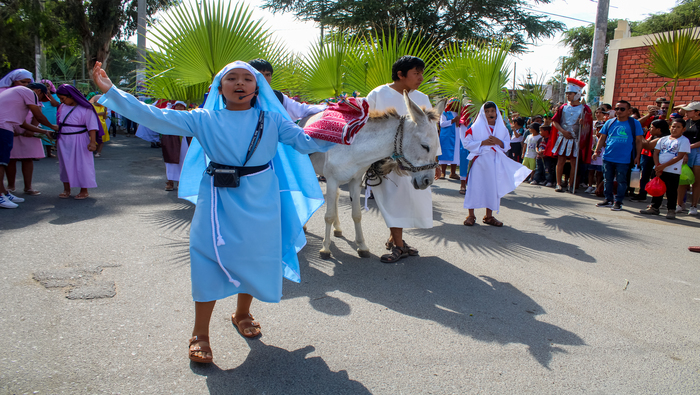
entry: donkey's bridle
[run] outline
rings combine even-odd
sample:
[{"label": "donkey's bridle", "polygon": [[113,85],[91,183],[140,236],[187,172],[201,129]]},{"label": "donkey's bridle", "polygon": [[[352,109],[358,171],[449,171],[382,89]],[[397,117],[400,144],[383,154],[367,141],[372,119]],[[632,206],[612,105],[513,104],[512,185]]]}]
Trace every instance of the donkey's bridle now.
[{"label": "donkey's bridle", "polygon": [[391,156],[392,160],[396,161],[401,169],[412,172],[418,172],[431,169],[438,167],[438,162],[434,162],[426,165],[418,166],[413,165],[409,160],[405,158],[403,151],[403,146],[404,124],[407,116],[402,116],[396,131],[394,141],[394,150]]}]

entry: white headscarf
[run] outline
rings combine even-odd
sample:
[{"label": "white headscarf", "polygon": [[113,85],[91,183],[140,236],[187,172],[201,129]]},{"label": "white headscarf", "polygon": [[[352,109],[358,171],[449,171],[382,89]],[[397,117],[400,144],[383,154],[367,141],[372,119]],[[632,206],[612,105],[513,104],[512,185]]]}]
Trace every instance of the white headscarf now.
[{"label": "white headscarf", "polygon": [[34,81],[32,73],[25,69],[15,69],[3,77],[0,81],[0,88],[5,88],[9,87],[16,81],[17,81],[29,78],[33,84]]},{"label": "white headscarf", "polygon": [[[496,104],[497,119],[492,133],[484,110],[485,104],[480,109],[477,117],[475,121],[471,126],[471,133],[475,141],[482,141],[488,139],[488,137],[492,135],[496,137],[504,143],[504,147],[502,150],[500,146],[493,146],[494,148],[499,149],[505,152],[509,147],[508,145],[510,141],[510,135],[505,125],[500,111]],[[472,159],[472,155],[470,152],[470,159]]]}]

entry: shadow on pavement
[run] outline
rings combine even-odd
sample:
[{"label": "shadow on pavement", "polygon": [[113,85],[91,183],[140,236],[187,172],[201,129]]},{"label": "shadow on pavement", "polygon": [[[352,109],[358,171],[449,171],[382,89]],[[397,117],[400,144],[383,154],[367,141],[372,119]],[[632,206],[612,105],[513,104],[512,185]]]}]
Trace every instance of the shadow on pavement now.
[{"label": "shadow on pavement", "polygon": [[596,262],[595,258],[582,249],[578,245],[548,238],[540,234],[513,228],[507,225],[501,228],[495,228],[481,223],[481,218],[477,210],[477,225],[470,227],[462,225],[444,223],[431,229],[412,229],[410,233],[419,235],[424,239],[436,244],[452,242],[456,242],[463,251],[488,257],[508,257],[520,260],[538,259],[547,254],[553,254],[564,255],[583,262],[591,263]]},{"label": "shadow on pavement", "polygon": [[260,341],[252,341],[248,343],[252,349],[243,364],[233,369],[227,370],[221,370],[215,364],[207,365],[191,363],[193,373],[207,377],[206,381],[210,394],[353,394],[370,394],[371,392],[361,383],[350,379],[346,371],[333,372],[321,357],[306,357],[316,349],[310,345],[297,350],[291,351],[265,344]]},{"label": "shadow on pavement", "polygon": [[[483,342],[493,342],[503,345],[514,343],[526,345],[530,354],[543,366],[548,367],[554,353],[566,353],[559,345],[580,346],[586,344],[578,335],[554,325],[536,320],[536,316],[547,313],[534,300],[510,284],[485,276],[474,276],[437,257],[407,258],[394,265],[380,264],[375,257],[368,261],[333,251],[334,256],[342,256],[343,261],[333,260],[322,260],[316,257],[321,238],[309,237],[309,243],[300,255],[304,284],[285,287],[285,299],[308,297],[316,310],[331,315],[350,315],[350,306],[329,294],[337,291],[355,296],[405,315],[436,322],[461,334]],[[384,325],[378,325],[376,335],[381,337]]]}]

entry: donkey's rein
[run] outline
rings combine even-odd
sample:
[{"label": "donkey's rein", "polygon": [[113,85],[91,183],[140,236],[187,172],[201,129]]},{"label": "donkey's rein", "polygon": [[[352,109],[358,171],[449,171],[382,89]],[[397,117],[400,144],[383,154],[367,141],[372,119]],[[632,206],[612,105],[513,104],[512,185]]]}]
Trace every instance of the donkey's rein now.
[{"label": "donkey's rein", "polygon": [[391,156],[391,159],[396,161],[401,169],[409,171],[413,173],[431,169],[438,167],[438,162],[436,161],[432,163],[420,166],[413,165],[409,160],[405,158],[403,151],[404,124],[407,116],[402,116],[396,131],[394,141],[394,151]]}]

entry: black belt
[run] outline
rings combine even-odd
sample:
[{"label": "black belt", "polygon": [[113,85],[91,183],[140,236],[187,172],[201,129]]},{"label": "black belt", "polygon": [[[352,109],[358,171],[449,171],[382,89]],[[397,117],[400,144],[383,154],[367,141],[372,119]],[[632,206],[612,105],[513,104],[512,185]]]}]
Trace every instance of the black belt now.
[{"label": "black belt", "polygon": [[216,169],[231,170],[236,170],[239,177],[248,175],[260,172],[270,167],[269,163],[263,165],[257,166],[245,167],[233,166],[229,166],[216,163],[211,161],[208,166],[205,172],[210,175],[214,174]]},{"label": "black belt", "polygon": [[88,130],[86,129],[81,131],[75,132],[58,132],[58,134],[63,135],[71,135],[80,134],[88,132]]}]

